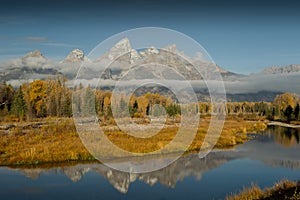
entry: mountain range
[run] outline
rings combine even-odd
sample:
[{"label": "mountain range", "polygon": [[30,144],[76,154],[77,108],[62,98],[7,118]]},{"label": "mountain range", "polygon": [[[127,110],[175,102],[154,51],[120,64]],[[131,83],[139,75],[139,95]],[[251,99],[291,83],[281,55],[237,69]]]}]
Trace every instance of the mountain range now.
[{"label": "mountain range", "polygon": [[[71,86],[75,77],[85,83],[93,85],[97,83],[99,76],[106,83],[105,87],[108,88],[116,81],[121,80],[125,74],[126,80],[149,79],[184,80],[189,80],[192,84],[198,96],[205,95],[205,84],[204,80],[215,80],[216,74],[220,74],[225,86],[226,91],[231,100],[237,101],[246,99],[257,100],[270,100],[280,93],[287,92],[300,93],[299,88],[297,86],[300,74],[300,64],[293,64],[281,67],[277,66],[267,68],[260,72],[248,75],[244,75],[231,72],[213,63],[202,60],[200,52],[192,57],[188,57],[184,53],[179,51],[174,44],[160,49],[152,47],[139,51],[131,48],[130,42],[128,38],[124,38],[118,42],[107,52],[96,59],[92,60],[87,57],[81,49],[73,49],[62,61],[55,61],[47,58],[38,50],[31,52],[20,58],[9,61],[4,63],[0,63],[0,79],[5,80],[14,86],[17,86],[24,82],[29,82],[33,80],[40,79],[44,80],[57,75],[63,75],[67,77]],[[200,73],[192,66],[198,66]],[[135,73],[128,73],[133,69]],[[150,65],[148,63],[156,63]],[[163,65],[168,67],[160,67]],[[109,65],[109,68],[104,68]],[[262,98],[267,96],[269,98]]]}]

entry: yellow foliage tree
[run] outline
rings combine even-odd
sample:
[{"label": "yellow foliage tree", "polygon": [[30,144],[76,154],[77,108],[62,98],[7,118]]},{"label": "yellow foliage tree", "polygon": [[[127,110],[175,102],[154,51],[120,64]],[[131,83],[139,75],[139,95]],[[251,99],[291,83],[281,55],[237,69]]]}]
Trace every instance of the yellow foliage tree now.
[{"label": "yellow foliage tree", "polygon": [[30,84],[29,99],[33,108],[35,111],[37,116],[41,116],[43,117],[46,113],[47,92],[47,83],[44,81],[40,80],[36,80]]},{"label": "yellow foliage tree", "polygon": [[138,105],[139,107],[139,111],[143,113],[145,116],[147,109],[147,107],[149,103],[148,99],[144,96],[141,96],[137,98]]},{"label": "yellow foliage tree", "polygon": [[277,95],[273,102],[274,107],[275,106],[278,106],[280,110],[283,110],[287,108],[289,104],[292,108],[295,108],[296,105],[299,100],[298,96],[295,94],[287,93],[283,93],[285,94]]}]

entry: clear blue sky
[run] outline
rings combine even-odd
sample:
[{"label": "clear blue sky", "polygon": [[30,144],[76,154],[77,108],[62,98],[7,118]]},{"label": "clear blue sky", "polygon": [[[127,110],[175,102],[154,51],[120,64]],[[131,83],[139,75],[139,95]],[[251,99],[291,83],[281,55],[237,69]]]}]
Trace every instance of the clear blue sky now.
[{"label": "clear blue sky", "polygon": [[216,0],[207,2],[199,1],[179,1],[163,0],[159,1],[129,0],[108,2],[94,1],[80,1],[76,0],[70,1],[43,1],[31,0],[27,1],[6,0],[1,1],[0,12],[0,62],[13,58],[19,57],[30,51],[38,49],[47,57],[52,59],[61,60],[74,48],[79,48],[88,53],[100,42],[112,35],[133,28],[149,26],[155,26],[169,28],[182,32],[198,41],[208,52],[216,63],[225,69],[244,74],[260,71],[264,68],[276,65],[286,65],[300,62],[300,4],[295,1],[264,3],[260,1],[226,1]]}]

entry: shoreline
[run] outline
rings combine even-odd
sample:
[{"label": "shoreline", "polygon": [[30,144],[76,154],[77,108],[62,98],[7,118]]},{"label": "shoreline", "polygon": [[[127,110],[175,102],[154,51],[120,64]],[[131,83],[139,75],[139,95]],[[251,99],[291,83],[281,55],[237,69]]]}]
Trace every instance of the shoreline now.
[{"label": "shoreline", "polygon": [[282,122],[275,121],[271,121],[266,124],[269,126],[280,126],[290,128],[300,128],[300,125],[290,124]]},{"label": "shoreline", "polygon": [[[1,142],[0,145],[0,166],[12,166],[16,167],[21,166],[35,166],[61,163],[84,162],[95,162],[99,161],[91,155],[83,145],[75,129],[71,119],[52,120],[56,122],[54,123],[45,119],[42,126],[24,126],[28,129],[19,128],[18,126],[5,131],[8,134],[0,135]],[[213,150],[231,149],[252,139],[246,134],[251,133],[258,133],[266,128],[266,123],[261,121],[253,121],[251,122],[240,119],[230,119],[225,122],[222,132],[218,141],[214,146]],[[163,130],[153,138],[146,140],[137,140],[119,131],[114,130],[107,132],[107,137],[115,144],[127,151],[145,153],[153,151],[157,148],[162,147],[170,142],[176,134],[177,128],[175,124],[174,127],[169,127]],[[173,152],[167,152],[163,156],[175,154],[187,155],[193,153],[198,153],[202,146],[206,133],[209,123],[209,119],[202,119],[195,137],[189,148],[184,151],[179,149]],[[111,151],[112,161],[125,159]],[[148,154],[149,156],[162,156],[159,154]],[[22,127],[23,124],[18,125]]]},{"label": "shoreline", "polygon": [[300,199],[300,194],[299,190],[300,186],[300,182],[298,181],[290,181],[286,179],[282,180],[273,184],[273,186],[262,189],[258,186],[254,184],[254,185],[251,186],[253,187],[245,188],[237,193],[233,193],[229,194],[228,195],[225,199],[225,200],[229,200],[254,199],[272,199],[276,200],[283,199]]},{"label": "shoreline", "polygon": [[[44,162],[20,163],[4,164],[4,165],[0,163],[0,168],[2,167],[19,168],[27,168],[25,167],[31,168],[40,167],[47,166],[45,167],[60,166],[68,165],[85,164],[102,164],[103,166],[103,163],[94,157],[90,159],[74,160],[57,161],[49,162]],[[135,159],[136,162],[140,159],[144,159],[145,157],[150,160],[159,157],[169,157],[178,156],[180,153],[180,157],[192,155],[190,154],[195,154],[199,155],[200,149],[193,149],[191,150],[184,151],[178,152],[170,152],[162,154],[151,154],[142,156],[120,157],[111,158],[103,161],[113,163],[115,163],[128,161],[128,159]],[[240,143],[232,146],[226,146],[222,148],[213,148],[209,153],[213,152],[232,151],[233,151],[236,146],[241,145],[244,143]]]},{"label": "shoreline", "polygon": [[[0,165],[0,168],[10,168],[15,169],[22,168],[26,169],[35,168],[48,168],[66,166],[70,166],[89,164],[93,164],[106,165],[100,161],[96,159],[94,160],[76,160],[70,161],[52,162],[48,162],[36,164],[20,164],[4,165]],[[182,152],[171,152],[163,155],[159,154],[146,155],[145,157],[150,160],[160,156],[164,156],[166,158],[165,159],[177,156],[177,154],[181,154],[179,158],[192,155],[198,155],[200,151],[196,150],[192,150],[194,151]],[[108,162],[112,163],[125,162],[129,160],[127,159],[131,159],[135,161],[138,161],[139,157],[135,157],[131,156],[133,157],[128,157],[116,158],[109,160],[105,160]],[[213,153],[227,151],[234,151],[234,147],[225,149],[212,149],[210,153]]]}]

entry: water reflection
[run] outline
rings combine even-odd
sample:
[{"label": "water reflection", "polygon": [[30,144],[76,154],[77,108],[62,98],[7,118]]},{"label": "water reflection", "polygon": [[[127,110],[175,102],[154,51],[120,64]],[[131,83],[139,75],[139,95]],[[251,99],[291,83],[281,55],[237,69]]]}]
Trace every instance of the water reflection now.
[{"label": "water reflection", "polygon": [[37,180],[42,174],[63,174],[74,182],[78,182],[89,172],[94,172],[105,178],[111,185],[121,193],[127,193],[131,184],[137,181],[144,182],[151,186],[159,183],[169,188],[173,188],[187,177],[193,177],[198,180],[201,180],[203,174],[219,167],[234,160],[246,158],[249,159],[259,161],[271,167],[279,167],[291,169],[300,169],[300,157],[298,153],[300,149],[299,140],[299,130],[287,128],[271,126],[264,133],[257,135],[255,139],[237,147],[237,148],[229,150],[216,150],[212,152],[206,157],[202,159],[199,159],[197,154],[193,154],[182,157],[178,160],[167,167],[157,171],[142,174],[126,173],[111,169],[98,163],[78,164],[71,166],[46,167],[24,168],[20,168],[16,169],[10,168],[10,170],[19,172],[29,178]]},{"label": "water reflection", "polygon": [[270,126],[264,133],[270,137],[274,137],[275,142],[284,146],[288,147],[293,146],[297,146],[295,145],[299,144],[300,136],[300,130],[295,128],[289,128],[278,126]]},{"label": "water reflection", "polygon": [[65,166],[61,167],[47,168],[15,169],[27,177],[33,179],[38,179],[43,173],[47,173],[54,172],[55,174],[60,173],[65,174],[68,178],[74,182],[80,181],[87,172],[92,171],[96,172],[109,181],[111,185],[121,193],[125,193],[128,191],[130,184],[138,180],[146,183],[152,185],[159,183],[168,187],[175,188],[177,182],[181,181],[188,176],[192,176],[199,180],[201,179],[202,173],[211,169],[216,168],[224,163],[236,158],[237,157],[230,156],[229,152],[214,152],[210,154],[204,159],[200,160],[196,154],[185,156],[181,158],[167,167],[157,171],[147,173],[139,174],[129,173],[123,172],[108,168],[104,165],[96,163],[92,164],[79,164],[72,166]]},{"label": "water reflection", "polygon": [[300,158],[299,153],[300,149],[299,140],[299,129],[288,128],[279,126],[269,126],[262,134],[258,134],[255,139],[240,146],[236,149],[239,149],[239,154],[243,157],[247,157],[252,159],[261,161],[266,164],[273,167],[283,167],[291,169],[300,169]]}]

